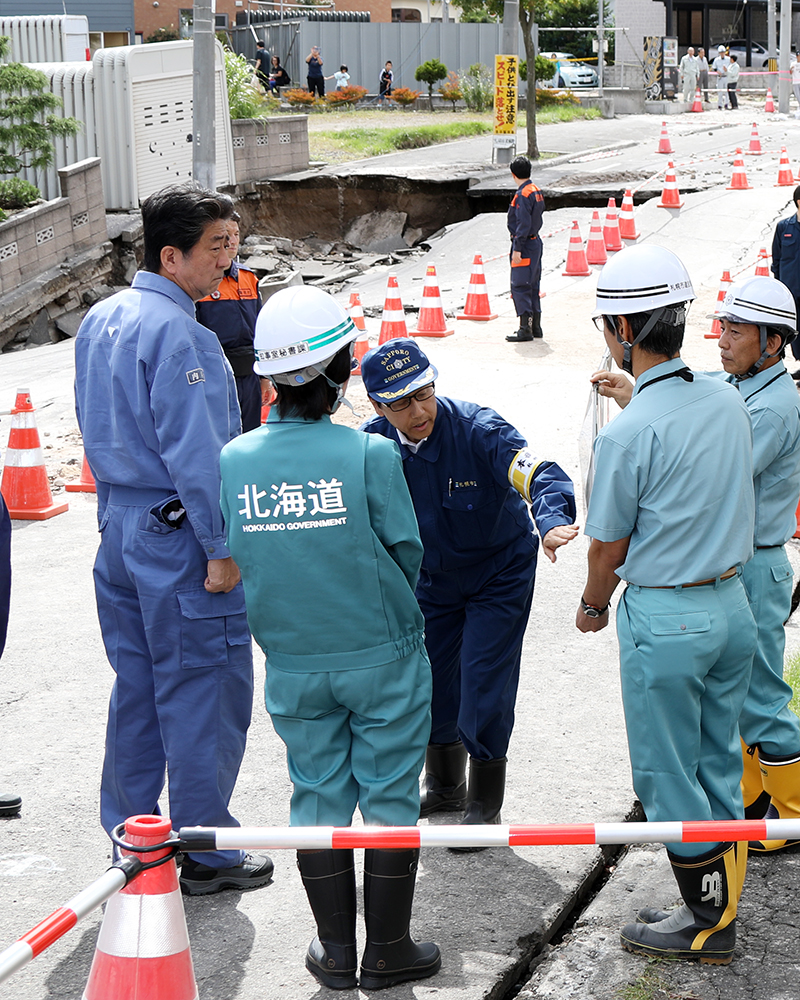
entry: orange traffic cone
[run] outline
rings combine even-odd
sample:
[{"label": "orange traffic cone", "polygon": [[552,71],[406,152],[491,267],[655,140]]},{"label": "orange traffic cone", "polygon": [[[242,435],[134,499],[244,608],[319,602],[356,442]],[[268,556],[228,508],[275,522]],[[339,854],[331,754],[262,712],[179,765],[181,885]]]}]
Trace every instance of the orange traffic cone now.
[{"label": "orange traffic cone", "polygon": [[578,222],[574,220],[571,232],[566,264],[566,269],[563,273],[564,276],[587,276],[593,273],[588,265],[582,239],[579,228]]},{"label": "orange traffic cone", "polygon": [[362,331],[366,330],[364,315],[362,306],[360,300],[360,296],[358,291],[353,291],[350,296],[350,300],[346,308],[352,319],[357,330]]},{"label": "orange traffic cone", "polygon": [[357,375],[361,375],[361,362],[366,353],[369,351],[369,342],[367,332],[360,332],[355,344],[354,353],[354,359],[357,363],[355,368],[353,369],[352,374]]},{"label": "orange traffic cone", "polygon": [[726,188],[729,190],[741,190],[750,189],[744,167],[742,150],[737,147],[735,156],[731,184]]},{"label": "orange traffic cone", "polygon": [[703,110],[703,105],[700,88],[698,87],[695,94],[693,105],[692,104],[691,112],[696,113],[702,113],[704,109]]},{"label": "orange traffic cone", "polygon": [[396,276],[389,275],[379,338],[379,345],[383,344],[389,340],[408,337],[403,306],[400,295]]},{"label": "orange traffic cone", "polygon": [[769,277],[770,275],[768,261],[769,259],[766,248],[761,247],[759,251],[758,257],[755,268],[755,276],[764,276]]},{"label": "orange traffic cone", "polygon": [[96,484],[84,452],[80,478],[78,482],[66,483],[65,490],[71,492],[87,492],[96,493]]},{"label": "orange traffic cone", "polygon": [[721,332],[721,327],[720,322],[716,315],[720,311],[720,307],[724,299],[728,287],[732,282],[730,271],[727,267],[723,271],[720,283],[715,311],[715,315],[712,321],[711,332],[704,335],[705,339],[719,339]]},{"label": "orange traffic cone", "polygon": [[675,169],[672,161],[670,161],[666,172],[665,183],[662,193],[661,200],[656,207],[667,208],[681,208],[684,203],[681,199],[680,192],[677,186]]},{"label": "orange traffic cone", "polygon": [[636,229],[634,215],[634,207],[631,189],[626,189],[623,199],[620,212],[619,221],[620,237],[625,240],[637,240],[639,235]]},{"label": "orange traffic cone", "polygon": [[799,503],[796,512],[796,517],[797,529],[793,536],[795,538],[800,538],[800,505]]},{"label": "orange traffic cone", "polygon": [[758,133],[757,124],[753,122],[750,141],[747,153],[749,155],[761,155],[763,151],[762,150],[760,140]]},{"label": "orange traffic cone", "polygon": [[594,209],[593,213],[587,245],[586,257],[588,264],[601,265],[607,262],[607,255],[598,210]]},{"label": "orange traffic cone", "polygon": [[662,121],[662,128],[659,142],[657,150],[658,153],[669,154],[673,153],[673,149],[667,132],[666,121]]},{"label": "orange traffic cone", "polygon": [[603,229],[603,236],[606,251],[618,251],[622,249],[621,236],[617,216],[615,198],[609,198]]},{"label": "orange traffic cone", "polygon": [[775,186],[793,186],[795,182],[786,147],[782,145],[780,159],[778,180]]},{"label": "orange traffic cone", "polygon": [[457,320],[489,321],[497,318],[497,314],[491,312],[488,294],[483,267],[482,257],[480,253],[475,253],[464,312],[456,316]]},{"label": "orange traffic cone", "polygon": [[453,334],[455,329],[448,329],[445,318],[437,279],[435,265],[428,265],[426,272],[423,290],[423,295],[417,327],[413,332],[414,336],[421,336],[442,338]]},{"label": "orange traffic cone", "polygon": [[[189,940],[175,863],[172,859],[161,866],[142,872],[111,898],[107,903],[83,1000],[197,1000],[198,992],[194,976]],[[171,821],[166,817],[141,815],[128,819],[125,824],[125,837],[128,842],[137,846],[157,845],[170,837]],[[169,852],[157,852],[135,855],[145,861],[156,860]]]},{"label": "orange traffic cone", "polygon": [[44,520],[68,510],[68,503],[54,503],[42,454],[39,434],[36,425],[34,408],[28,390],[18,390],[14,407],[11,411],[12,420],[0,490],[5,499],[11,519],[32,520]]},{"label": "orange traffic cone", "polygon": [[775,109],[773,97],[771,89],[768,88],[766,98],[765,106],[764,111],[767,113],[774,113]]}]

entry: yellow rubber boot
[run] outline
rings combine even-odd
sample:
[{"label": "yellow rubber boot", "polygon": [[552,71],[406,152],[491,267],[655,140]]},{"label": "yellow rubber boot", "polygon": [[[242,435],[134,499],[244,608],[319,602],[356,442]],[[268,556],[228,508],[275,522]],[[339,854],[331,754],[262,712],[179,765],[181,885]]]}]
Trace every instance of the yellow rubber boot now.
[{"label": "yellow rubber boot", "polygon": [[[770,796],[771,802],[765,818],[800,819],[800,754],[780,756],[769,755],[760,750],[758,754],[763,787]],[[800,840],[771,840],[759,842],[750,842],[749,849],[760,853],[776,851],[793,845],[800,844]]]},{"label": "yellow rubber boot", "polygon": [[741,788],[746,819],[762,819],[766,813],[769,805],[769,797],[764,790],[758,759],[758,750],[756,746],[750,747],[741,739],[743,762],[743,775],[741,781]]}]

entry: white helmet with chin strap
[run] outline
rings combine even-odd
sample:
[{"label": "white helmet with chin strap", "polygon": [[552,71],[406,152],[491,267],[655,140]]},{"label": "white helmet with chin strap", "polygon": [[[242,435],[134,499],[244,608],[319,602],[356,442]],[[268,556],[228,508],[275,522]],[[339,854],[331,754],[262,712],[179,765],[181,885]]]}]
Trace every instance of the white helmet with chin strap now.
[{"label": "white helmet with chin strap", "polygon": [[603,268],[598,278],[595,316],[624,316],[650,312],[648,320],[632,343],[624,342],[615,326],[613,330],[618,341],[623,347],[623,370],[632,375],[631,349],[649,335],[656,323],[662,321],[674,326],[686,321],[686,304],[695,298],[691,279],[681,260],[671,251],[659,246],[641,245],[624,249],[613,257]]},{"label": "white helmet with chin strap", "polygon": [[[780,280],[767,276],[756,276],[734,283],[729,287],[717,312],[713,317],[735,323],[757,325],[760,335],[760,357],[746,373],[736,376],[737,381],[752,377],[760,371],[766,361],[777,356],[796,336],[797,317],[794,296]],[[772,333],[780,335],[781,344],[777,354],[769,354],[767,347],[768,336]]]}]

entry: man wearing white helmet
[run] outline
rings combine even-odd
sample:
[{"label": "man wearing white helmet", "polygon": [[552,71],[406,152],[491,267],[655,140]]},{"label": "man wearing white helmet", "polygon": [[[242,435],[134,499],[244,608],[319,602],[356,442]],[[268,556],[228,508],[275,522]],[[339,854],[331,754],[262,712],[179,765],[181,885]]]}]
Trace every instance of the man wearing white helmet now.
[{"label": "man wearing white helmet", "polygon": [[[221,453],[221,502],[228,530],[228,545],[242,573],[250,627],[266,658],[265,701],[276,731],[286,745],[292,791],[291,824],[349,826],[357,805],[367,825],[415,825],[419,815],[418,781],[430,732],[431,671],[424,644],[424,620],[413,595],[423,554],[419,531],[397,450],[389,441],[330,422],[349,380],[356,330],[351,319],[330,295],[314,288],[295,287],[273,294],[259,314],[255,331],[256,372],[272,382],[278,395],[266,425],[231,442]],[[440,967],[439,949],[432,943],[416,944],[408,934],[419,850],[366,850],[364,865],[366,941],[359,984],[368,991],[434,975]],[[355,873],[352,850],[298,851],[298,865],[319,930],[307,953],[306,966],[318,981],[335,990],[357,986]]]},{"label": "man wearing white helmet", "polygon": [[718,101],[718,110],[730,108],[730,104],[727,87],[728,79],[728,69],[731,63],[730,57],[726,53],[726,49],[724,45],[718,45],[718,56],[713,61],[712,68],[718,75],[717,81]]},{"label": "man wearing white helmet", "polygon": [[[637,380],[630,405],[602,429],[595,444],[595,477],[585,530],[591,537],[588,577],[575,623],[582,632],[598,631],[608,624],[609,601],[621,578],[628,583],[617,609],[622,693],[634,787],[649,821],[726,820],[743,818],[738,724],[756,643],[756,628],[741,578],[741,567],[752,556],[754,520],[751,425],[741,394],[720,380],[691,372],[680,358],[687,304],[695,295],[683,263],[667,249],[643,245],[621,251],[603,269],[598,280],[596,314],[615,362]],[[729,843],[674,843],[668,854],[685,903],[671,914],[647,909],[622,930],[621,943],[629,951],[663,957],[698,958],[705,963],[726,964],[731,960],[735,941],[735,918],[747,854]]]}]

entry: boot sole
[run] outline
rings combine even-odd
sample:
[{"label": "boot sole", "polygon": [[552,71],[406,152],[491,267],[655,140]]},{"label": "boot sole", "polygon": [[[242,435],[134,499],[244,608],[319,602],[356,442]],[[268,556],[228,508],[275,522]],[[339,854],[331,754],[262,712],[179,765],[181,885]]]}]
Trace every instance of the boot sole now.
[{"label": "boot sole", "polygon": [[358,982],[356,977],[355,968],[351,974],[338,977],[332,976],[320,967],[311,961],[307,955],[305,963],[306,968],[313,977],[323,985],[331,989],[338,990],[354,989],[358,987]]},{"label": "boot sole", "polygon": [[629,941],[621,936],[620,940],[623,950],[648,957],[671,959],[697,960],[702,964],[717,965],[726,965],[732,963],[733,953],[726,954],[722,953],[716,955],[712,953],[664,948],[660,949]]},{"label": "boot sole", "polygon": [[359,985],[361,989],[374,991],[386,988],[406,982],[428,978],[439,972],[441,968],[441,956],[438,956],[436,961],[430,966],[418,969],[401,970],[387,974],[385,978],[375,973],[365,972],[362,967]]},{"label": "boot sole", "polygon": [[217,879],[206,882],[185,880],[181,878],[179,881],[181,892],[186,895],[197,896],[214,894],[227,889],[235,889],[241,891],[247,891],[257,889],[267,885],[272,882],[272,872],[268,875],[257,879],[242,879],[229,878]]}]

